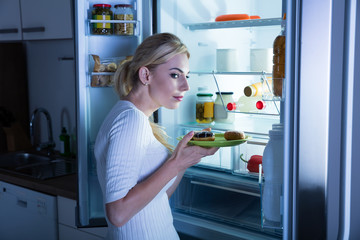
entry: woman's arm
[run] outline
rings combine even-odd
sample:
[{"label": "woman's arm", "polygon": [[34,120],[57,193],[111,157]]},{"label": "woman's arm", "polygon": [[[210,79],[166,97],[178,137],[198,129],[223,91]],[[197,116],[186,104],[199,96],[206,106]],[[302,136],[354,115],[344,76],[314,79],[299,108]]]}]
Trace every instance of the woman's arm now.
[{"label": "woman's arm", "polygon": [[186,170],[184,170],[180,172],[179,173],[176,178],[174,182],[168,189],[166,192],[168,196],[169,199],[175,191],[178,186],[179,185],[182,178]]},{"label": "woman's arm", "polygon": [[[176,180],[174,182],[169,188],[166,192],[167,192],[168,198],[170,198],[175,191],[178,186],[180,183],[186,170],[186,169],[183,171],[179,172],[179,174],[177,176]],[[211,128],[206,128],[201,131],[211,131]]]},{"label": "woman's arm", "polygon": [[219,148],[204,148],[196,146],[188,146],[187,143],[192,137],[194,133],[190,132],[180,141],[172,155],[162,166],[145,180],[137,184],[128,192],[126,196],[121,199],[106,204],[106,213],[109,220],[112,224],[118,227],[122,226],[126,223],[152,200],[170,180],[179,174],[183,174],[187,168],[196,164],[200,161],[202,157],[214,154]]}]

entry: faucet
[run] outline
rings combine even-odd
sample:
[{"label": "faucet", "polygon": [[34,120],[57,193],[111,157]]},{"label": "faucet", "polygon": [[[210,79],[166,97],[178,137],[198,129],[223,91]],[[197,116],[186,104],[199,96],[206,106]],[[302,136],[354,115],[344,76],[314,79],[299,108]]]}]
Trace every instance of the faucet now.
[{"label": "faucet", "polygon": [[37,114],[42,113],[44,114],[47,120],[48,134],[48,142],[43,143],[39,143],[36,147],[36,150],[39,151],[45,149],[49,150],[48,151],[48,155],[49,155],[54,152],[53,151],[55,147],[55,143],[53,139],[52,128],[51,118],[49,113],[46,109],[42,108],[39,108],[35,109],[31,117],[30,126],[30,136],[32,145],[34,146],[35,142],[34,132],[35,134],[34,127],[34,122],[36,118]]}]

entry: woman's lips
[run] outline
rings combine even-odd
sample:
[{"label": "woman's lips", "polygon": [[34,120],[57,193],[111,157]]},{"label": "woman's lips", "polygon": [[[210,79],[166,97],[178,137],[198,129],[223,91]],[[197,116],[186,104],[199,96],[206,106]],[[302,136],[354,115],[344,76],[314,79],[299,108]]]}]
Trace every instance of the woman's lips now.
[{"label": "woman's lips", "polygon": [[174,98],[178,101],[182,101],[183,100],[183,96],[174,96]]}]

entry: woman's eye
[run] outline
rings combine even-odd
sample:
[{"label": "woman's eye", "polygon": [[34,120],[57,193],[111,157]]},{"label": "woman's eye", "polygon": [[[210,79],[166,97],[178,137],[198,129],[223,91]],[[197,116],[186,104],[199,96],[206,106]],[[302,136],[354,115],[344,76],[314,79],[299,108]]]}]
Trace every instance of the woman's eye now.
[{"label": "woman's eye", "polygon": [[187,79],[191,78],[189,77],[191,76],[186,76]]},{"label": "woman's eye", "polygon": [[175,79],[179,78],[179,74],[173,73],[169,75],[171,76],[171,77]]}]

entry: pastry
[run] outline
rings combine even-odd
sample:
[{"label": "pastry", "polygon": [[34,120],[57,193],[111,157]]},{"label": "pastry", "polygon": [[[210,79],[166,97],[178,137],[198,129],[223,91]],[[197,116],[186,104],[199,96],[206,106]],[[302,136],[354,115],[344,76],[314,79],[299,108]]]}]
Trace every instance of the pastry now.
[{"label": "pastry", "polygon": [[198,132],[195,132],[193,138],[190,140],[199,141],[214,141],[215,139],[215,134],[213,132],[209,131],[202,131]]},{"label": "pastry", "polygon": [[244,139],[245,137],[245,136],[244,132],[240,131],[226,131],[224,134],[224,138],[227,140],[237,140]]}]

